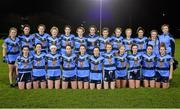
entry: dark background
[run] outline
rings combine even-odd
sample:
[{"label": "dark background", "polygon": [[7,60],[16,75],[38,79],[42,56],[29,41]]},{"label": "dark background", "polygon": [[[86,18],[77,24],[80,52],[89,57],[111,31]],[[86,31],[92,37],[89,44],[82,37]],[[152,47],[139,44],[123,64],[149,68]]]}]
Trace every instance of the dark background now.
[{"label": "dark background", "polygon": [[[36,28],[38,24],[42,23],[47,26],[47,32],[54,25],[59,27],[62,34],[63,32],[63,26],[67,24],[71,25],[74,33],[76,27],[80,25],[87,27],[92,24],[99,26],[99,14],[100,0],[51,0],[47,1],[43,0],[5,0],[0,2],[0,34],[7,34],[10,27],[14,26],[20,29],[21,25],[26,23],[30,24],[32,32],[36,32]],[[180,18],[179,14],[180,6],[176,0],[103,0],[102,9],[102,27],[106,26],[110,28],[112,32],[117,25],[123,28],[130,27],[134,28],[134,34],[137,27],[140,26],[144,27],[146,29],[146,33],[148,36],[151,29],[158,29],[161,34],[160,28],[163,23],[168,23],[170,26],[171,32],[177,39],[180,34]]]}]

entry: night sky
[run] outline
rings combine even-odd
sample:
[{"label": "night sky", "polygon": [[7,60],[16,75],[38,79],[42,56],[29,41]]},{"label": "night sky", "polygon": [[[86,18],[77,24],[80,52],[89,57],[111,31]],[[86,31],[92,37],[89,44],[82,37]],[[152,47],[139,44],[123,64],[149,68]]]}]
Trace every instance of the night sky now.
[{"label": "night sky", "polygon": [[[32,32],[36,32],[36,26],[41,23],[44,23],[47,27],[48,31],[52,25],[59,26],[61,33],[64,25],[69,24],[73,27],[73,31],[78,26],[83,24],[86,28],[87,27],[92,24],[99,26],[99,8],[100,4],[99,0],[51,0],[47,1],[41,0],[6,0],[0,2],[0,33],[7,33],[10,26],[14,26],[20,28],[20,25],[26,23],[30,24],[32,28]],[[180,35],[180,18],[179,13],[180,7],[176,0],[118,0],[103,0],[102,9],[102,26],[110,27],[112,31],[116,26],[126,27],[129,26],[135,29],[139,26],[145,27],[147,34],[152,29],[160,29],[160,26],[164,23],[170,24],[171,29],[171,33],[175,35],[175,36]]]}]

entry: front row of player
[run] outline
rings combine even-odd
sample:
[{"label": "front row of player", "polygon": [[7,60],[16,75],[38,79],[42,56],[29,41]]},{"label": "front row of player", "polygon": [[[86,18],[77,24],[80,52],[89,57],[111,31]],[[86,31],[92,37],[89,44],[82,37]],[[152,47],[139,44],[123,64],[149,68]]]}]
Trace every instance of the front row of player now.
[{"label": "front row of player", "polygon": [[106,52],[101,56],[98,46],[93,49],[93,55],[89,56],[86,52],[86,47],[83,45],[80,46],[80,52],[77,57],[71,50],[71,46],[66,46],[66,53],[62,55],[56,53],[57,48],[53,44],[50,48],[50,53],[46,54],[41,52],[41,44],[37,44],[35,47],[36,52],[33,57],[29,55],[29,49],[27,45],[22,48],[22,55],[19,56],[16,61],[18,76],[17,80],[19,89],[31,89],[32,87],[36,89],[40,86],[42,88],[46,88],[46,82],[49,89],[54,89],[52,88],[59,89],[61,85],[63,89],[67,89],[70,83],[72,89],[82,88],[87,89],[90,87],[90,89],[96,89],[94,88],[101,89],[102,87],[105,89],[111,88],[111,89],[124,87],[135,88],[139,88],[142,80],[143,80],[143,86],[148,87],[169,88],[169,82],[172,78],[173,66],[173,60],[170,55],[166,54],[166,49],[164,44],[161,44],[160,49],[160,54],[161,55],[157,56],[153,54],[153,47],[150,45],[147,46],[146,53],[141,56],[138,52],[138,45],[133,44],[131,48],[132,52],[129,56],[125,51],[125,47],[122,45],[119,49],[119,53],[115,55],[112,51],[112,45],[109,43],[106,44]]}]

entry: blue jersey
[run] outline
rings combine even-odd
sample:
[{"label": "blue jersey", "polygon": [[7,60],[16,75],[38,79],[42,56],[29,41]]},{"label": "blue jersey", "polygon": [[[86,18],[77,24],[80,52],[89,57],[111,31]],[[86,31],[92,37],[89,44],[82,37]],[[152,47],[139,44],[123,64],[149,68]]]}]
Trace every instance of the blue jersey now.
[{"label": "blue jersey", "polygon": [[157,55],[159,54],[159,44],[160,46],[159,41],[158,39],[154,40],[150,40],[152,39],[148,40],[148,43],[146,44],[154,46],[153,47],[153,53]]},{"label": "blue jersey", "polygon": [[20,49],[19,38],[15,38],[15,40],[14,40],[10,38],[6,38],[4,41],[4,45],[6,49],[7,54],[6,55],[6,61],[9,63],[15,63],[16,60],[19,55],[20,51],[19,53]]},{"label": "blue jersey", "polygon": [[89,77],[90,70],[88,69],[90,68],[89,61],[89,55],[87,54],[83,54],[85,55],[79,55],[77,61],[77,76],[80,77]]},{"label": "blue jersey", "polygon": [[[72,34],[71,34],[68,36],[67,36],[63,34],[61,36],[61,45],[62,49],[61,47],[61,53],[64,54],[65,54],[66,51],[65,50],[66,46],[69,45],[72,47],[70,48],[74,48],[74,40],[75,36]],[[72,52],[74,52],[73,50]]]},{"label": "blue jersey", "polygon": [[63,70],[62,71],[63,75],[62,73],[63,77],[71,77],[76,76],[76,55],[74,54],[68,55],[65,53],[66,54],[62,54],[62,64],[63,62],[62,67]]},{"label": "blue jersey", "polygon": [[139,53],[135,54],[131,54],[127,56],[128,61],[129,65],[128,72],[138,72],[140,70],[141,66],[141,62],[142,58],[141,60],[141,54]]},{"label": "blue jersey", "polygon": [[[60,54],[61,52],[60,53],[61,44],[61,40],[58,36],[56,37],[49,36],[47,40],[48,42],[48,47],[52,47],[51,46],[51,45],[55,45],[57,48],[57,53]],[[50,52],[50,48],[49,49],[48,51]]]},{"label": "blue jersey", "polygon": [[157,58],[156,70],[160,73],[161,76],[165,77],[169,77],[170,71],[170,62],[172,61],[172,57],[169,55],[162,56],[158,55]]},{"label": "blue jersey", "polygon": [[21,35],[19,36],[20,42],[21,47],[28,46],[29,46],[30,55],[33,55],[34,53],[34,36],[32,35]]},{"label": "blue jersey", "polygon": [[126,39],[123,39],[123,44],[124,42],[125,48],[127,53],[130,54],[131,48],[131,47],[134,42],[133,38],[128,39],[124,38]]},{"label": "blue jersey", "polygon": [[31,73],[32,72],[33,64],[33,57],[30,55],[26,57],[25,57],[21,55],[19,56],[18,56],[16,60],[16,64],[18,71],[18,73]]},{"label": "blue jersey", "polygon": [[169,54],[173,54],[172,53],[171,40],[175,41],[174,40],[170,34],[168,33],[167,35],[163,34],[158,36],[160,43],[163,43],[161,42],[165,43],[166,47],[167,50],[165,51]]},{"label": "blue jersey", "polygon": [[148,77],[154,77],[155,75],[155,69],[156,59],[156,55],[154,53],[150,55],[149,55],[146,53],[142,55],[142,72],[143,76]]},{"label": "blue jersey", "polygon": [[82,37],[83,38],[77,37],[75,37],[75,52],[76,54],[80,52],[79,51],[80,45],[85,45],[83,46],[87,47],[87,43],[86,38]]},{"label": "blue jersey", "polygon": [[107,43],[111,42],[112,39],[109,37],[104,38],[106,37],[99,37],[99,42],[100,52],[102,55],[105,51],[105,47]]},{"label": "blue jersey", "polygon": [[47,53],[48,51],[48,41],[47,40],[50,35],[46,33],[42,34],[36,33],[34,35],[35,39],[34,40],[35,45],[39,43],[42,45],[42,51],[41,52]]},{"label": "blue jersey", "polygon": [[51,77],[58,76],[62,75],[61,74],[60,66],[61,64],[61,58],[60,54],[54,54],[50,53],[46,55],[47,70],[47,75]]},{"label": "blue jersey", "polygon": [[102,76],[103,66],[103,62],[104,58],[101,56],[97,57],[91,56],[90,59],[90,80],[102,80]]},{"label": "blue jersey", "polygon": [[135,42],[138,46],[138,51],[139,53],[144,54],[146,51],[147,41],[148,41],[147,37],[143,36],[142,38],[137,37],[139,38],[134,38],[134,44]]},{"label": "blue jersey", "polygon": [[33,76],[45,76],[46,74],[46,67],[45,69],[46,63],[46,54],[45,53],[41,53],[38,55],[39,54],[34,54],[33,67]]},{"label": "blue jersey", "polygon": [[113,51],[109,52],[105,52],[103,55],[104,59],[103,63],[104,61],[104,70],[113,71],[117,70],[116,69],[115,55]]},{"label": "blue jersey", "polygon": [[113,47],[113,51],[117,53],[119,50],[119,48],[122,44],[123,46],[123,37],[122,36],[116,37],[118,36],[112,36],[112,41]]},{"label": "blue jersey", "polygon": [[116,77],[122,77],[127,76],[127,68],[126,70],[128,61],[127,58],[127,53],[124,53],[124,54],[116,56]]},{"label": "blue jersey", "polygon": [[97,35],[88,35],[87,38],[87,50],[89,55],[92,55],[93,53],[93,51],[94,47],[99,46],[99,36]]}]

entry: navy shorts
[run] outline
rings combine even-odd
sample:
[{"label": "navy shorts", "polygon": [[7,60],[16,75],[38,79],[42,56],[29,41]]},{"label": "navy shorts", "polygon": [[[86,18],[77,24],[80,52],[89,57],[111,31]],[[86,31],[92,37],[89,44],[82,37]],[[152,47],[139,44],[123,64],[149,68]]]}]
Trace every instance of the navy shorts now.
[{"label": "navy shorts", "polygon": [[90,83],[101,84],[101,80],[90,80]]},{"label": "navy shorts", "polygon": [[104,81],[108,82],[115,81],[115,71],[113,71],[105,70]]},{"label": "navy shorts", "polygon": [[60,76],[50,76],[49,75],[48,80],[56,81],[54,80],[60,80]]},{"label": "navy shorts", "polygon": [[169,77],[167,77],[161,76],[159,72],[156,72],[156,82],[168,83],[169,81]]},{"label": "navy shorts", "polygon": [[44,76],[33,76],[32,79],[34,81],[38,81],[42,82],[46,81],[46,77]]},{"label": "navy shorts", "polygon": [[143,76],[143,80],[155,80],[155,76],[151,77],[149,77]]},{"label": "navy shorts", "polygon": [[6,63],[13,65],[15,64],[15,61],[9,61]]},{"label": "navy shorts", "polygon": [[123,76],[125,77],[116,77],[116,80],[127,80],[127,76]]},{"label": "navy shorts", "polygon": [[74,77],[63,77],[62,80],[66,82],[67,82],[75,81],[76,80],[76,76],[72,76]]},{"label": "navy shorts", "polygon": [[32,81],[31,74],[32,73],[19,73],[17,78],[18,82],[31,82]]},{"label": "navy shorts", "polygon": [[129,79],[132,80],[140,80],[141,79],[140,70],[136,72],[133,72],[135,71],[129,72]]},{"label": "navy shorts", "polygon": [[89,77],[77,77],[77,79],[78,81],[89,82]]}]

